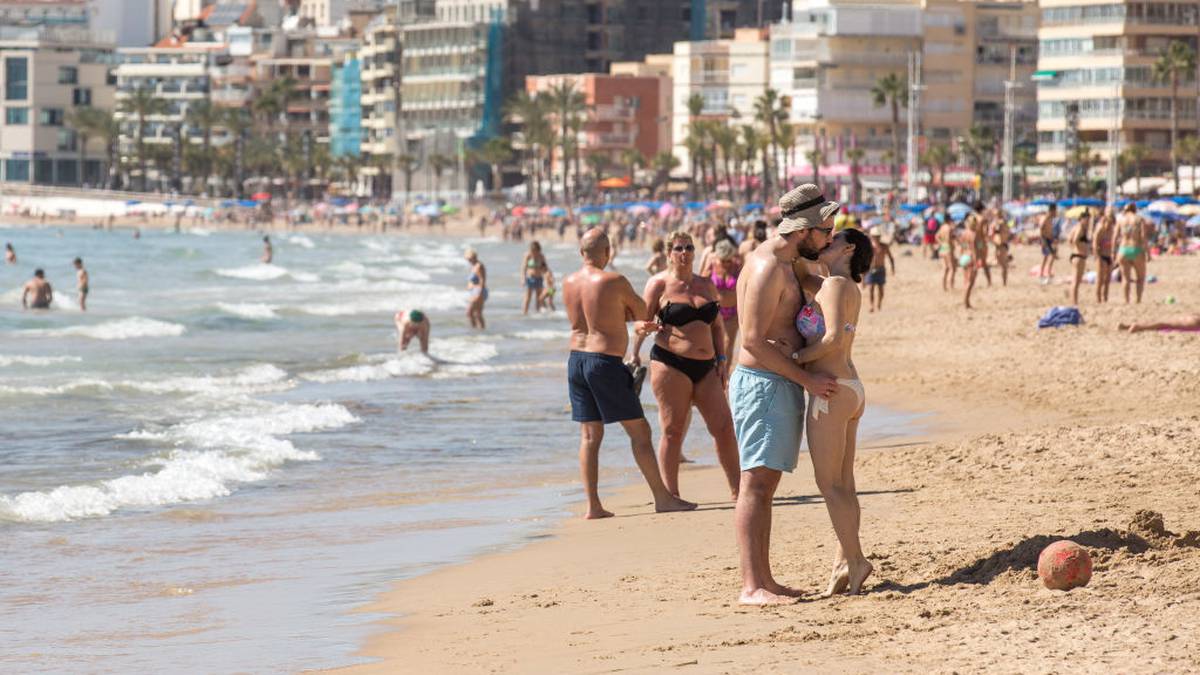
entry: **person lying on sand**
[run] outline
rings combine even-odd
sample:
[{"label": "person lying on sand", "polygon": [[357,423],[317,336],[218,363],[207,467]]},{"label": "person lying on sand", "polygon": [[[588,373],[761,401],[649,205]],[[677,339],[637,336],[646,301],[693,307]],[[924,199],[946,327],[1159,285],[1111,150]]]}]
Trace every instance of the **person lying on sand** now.
[{"label": "person lying on sand", "polygon": [[414,309],[406,312],[402,311],[395,314],[394,319],[398,334],[398,351],[405,351],[414,336],[418,338],[421,352],[428,355],[428,349],[431,327],[429,319],[422,311]]},{"label": "person lying on sand", "polygon": [[1163,332],[1200,332],[1200,315],[1181,315],[1163,321],[1146,323],[1118,324],[1118,329],[1132,333],[1155,330]]}]

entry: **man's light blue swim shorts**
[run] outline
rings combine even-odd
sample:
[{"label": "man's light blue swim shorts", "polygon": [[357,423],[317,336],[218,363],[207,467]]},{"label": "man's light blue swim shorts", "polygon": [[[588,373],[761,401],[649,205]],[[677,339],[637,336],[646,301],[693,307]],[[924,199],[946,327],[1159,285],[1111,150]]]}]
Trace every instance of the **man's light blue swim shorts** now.
[{"label": "man's light blue swim shorts", "polygon": [[740,468],[744,471],[758,467],[788,472],[793,471],[797,464],[805,416],[805,400],[803,387],[774,372],[738,366],[730,378],[729,393],[735,432],[740,454]]}]

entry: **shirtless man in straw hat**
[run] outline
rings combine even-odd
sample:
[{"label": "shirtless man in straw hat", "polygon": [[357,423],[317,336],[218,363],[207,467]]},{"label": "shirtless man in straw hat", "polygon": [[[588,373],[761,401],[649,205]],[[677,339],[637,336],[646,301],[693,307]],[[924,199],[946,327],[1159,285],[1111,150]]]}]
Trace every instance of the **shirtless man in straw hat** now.
[{"label": "shirtless man in straw hat", "polygon": [[799,256],[812,261],[831,242],[834,216],[841,206],[824,198],[816,184],[804,184],[788,192],[779,201],[782,219],[775,233],[747,256],[737,284],[738,316],[743,342],[728,389],[740,455],[741,480],[735,514],[743,583],[739,603],[753,605],[793,603],[801,593],[776,582],[770,569],[769,552],[772,499],[784,471],[791,472],[797,464],[805,414],[804,390],[827,399],[837,387],[835,378],[806,372],[785,355],[804,346],[794,323],[802,305],[802,293],[792,266]]},{"label": "shirtless man in straw hat", "polygon": [[[625,277],[605,269],[613,256],[609,240],[602,228],[591,228],[580,239],[581,268],[564,279],[562,284],[563,300],[571,328],[568,381],[573,420],[581,423],[580,464],[588,506],[585,519],[610,518],[613,514],[604,509],[598,496],[598,456],[606,424],[619,422],[630,437],[634,458],[654,497],[656,512],[693,510],[697,505],[672,495],[663,482],[654,452],[650,429],[634,386],[634,378],[623,361],[629,345],[626,323],[646,314],[645,303]],[[657,325],[652,322],[640,322],[638,329],[642,334],[657,331]]]}]

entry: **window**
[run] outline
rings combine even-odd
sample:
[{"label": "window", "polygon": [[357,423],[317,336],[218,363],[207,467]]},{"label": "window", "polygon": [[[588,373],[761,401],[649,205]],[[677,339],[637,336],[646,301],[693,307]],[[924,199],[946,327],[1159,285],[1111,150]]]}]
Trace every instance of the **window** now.
[{"label": "window", "polygon": [[29,160],[25,159],[7,159],[5,162],[5,180],[12,182],[29,182]]},{"label": "window", "polygon": [[92,101],[91,89],[89,88],[75,88],[73,91],[73,104],[77,106],[90,106]]},{"label": "window", "polygon": [[77,151],[77,137],[74,131],[67,129],[58,130],[57,141],[57,151]]},{"label": "window", "polygon": [[9,125],[24,125],[29,123],[29,109],[26,107],[11,107],[6,109],[5,114],[5,123]]},{"label": "window", "polygon": [[49,159],[34,159],[34,182],[38,184],[51,184],[53,181],[53,160]]},{"label": "window", "polygon": [[60,108],[44,108],[40,110],[39,120],[39,124],[43,126],[63,126],[64,111]]},{"label": "window", "polygon": [[5,60],[5,100],[24,100],[28,98],[28,59],[23,57],[13,57]]},{"label": "window", "polygon": [[77,67],[71,66],[60,66],[58,69],[58,84],[67,85],[73,85],[78,83],[78,71]]}]

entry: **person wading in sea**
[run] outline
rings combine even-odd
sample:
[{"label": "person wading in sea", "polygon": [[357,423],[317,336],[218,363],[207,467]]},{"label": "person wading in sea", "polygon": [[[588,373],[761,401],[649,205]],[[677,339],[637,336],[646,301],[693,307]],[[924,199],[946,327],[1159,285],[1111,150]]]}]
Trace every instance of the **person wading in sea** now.
[{"label": "person wading in sea", "polygon": [[[623,362],[629,343],[626,322],[646,315],[646,306],[625,276],[604,270],[611,260],[610,241],[601,228],[587,230],[580,241],[582,268],[563,279],[563,300],[571,328],[568,383],[573,420],[581,424],[580,464],[588,506],[585,519],[607,518],[614,515],[604,509],[598,496],[598,457],[606,423],[620,423],[630,437],[634,458],[653,495],[656,512],[693,510],[697,505],[672,495],[663,482],[654,453],[651,432],[633,383],[633,376]],[[639,331],[645,333],[658,330],[654,322],[640,322]]]},{"label": "person wading in sea", "polygon": [[[45,279],[44,271],[40,268],[35,270],[34,277],[25,284],[22,295],[22,308],[43,309],[49,309],[53,299],[53,292],[51,286]],[[28,300],[32,294],[32,303]]]}]

